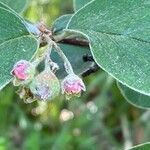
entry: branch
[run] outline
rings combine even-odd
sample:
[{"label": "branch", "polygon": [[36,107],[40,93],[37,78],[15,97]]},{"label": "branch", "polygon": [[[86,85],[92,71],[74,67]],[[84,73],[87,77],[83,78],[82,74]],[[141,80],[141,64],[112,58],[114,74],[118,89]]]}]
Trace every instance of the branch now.
[{"label": "branch", "polygon": [[91,67],[86,71],[82,73],[82,77],[85,77],[90,75],[98,71],[99,69],[100,71],[100,67],[96,64],[92,67]]},{"label": "branch", "polygon": [[62,41],[58,41],[61,43],[68,44],[70,44],[78,46],[89,47],[89,42],[86,40],[74,38],[75,39],[63,39]]},{"label": "branch", "polygon": [[121,121],[122,130],[124,139],[124,149],[127,150],[132,147],[133,143],[132,145],[131,134],[131,133],[129,129],[129,126],[128,121],[126,115],[122,114],[124,115],[121,115],[121,119],[120,117]]}]

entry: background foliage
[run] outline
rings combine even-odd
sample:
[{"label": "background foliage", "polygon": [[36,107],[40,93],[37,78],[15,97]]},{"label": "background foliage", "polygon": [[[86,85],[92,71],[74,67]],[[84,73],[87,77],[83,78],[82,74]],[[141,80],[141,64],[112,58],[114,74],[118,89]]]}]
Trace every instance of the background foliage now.
[{"label": "background foliage", "polygon": [[[130,147],[134,145],[150,141],[150,111],[136,108],[125,101],[118,88],[115,81],[109,76],[101,70],[83,79],[87,87],[87,92],[83,94],[81,98],[75,98],[70,101],[66,101],[63,97],[59,97],[49,103],[37,102],[27,104],[20,100],[16,92],[17,91],[10,83],[0,94],[0,150],[5,150],[9,149],[16,150],[42,150],[40,149],[49,150],[49,149],[56,150],[60,149],[63,150],[96,150],[100,149],[113,150],[118,150]],[[27,10],[22,14],[28,19],[34,22],[36,22],[42,19],[46,22],[49,27],[52,23],[59,16],[73,12],[72,1],[68,0],[63,1],[61,0],[32,0],[28,5]]]}]

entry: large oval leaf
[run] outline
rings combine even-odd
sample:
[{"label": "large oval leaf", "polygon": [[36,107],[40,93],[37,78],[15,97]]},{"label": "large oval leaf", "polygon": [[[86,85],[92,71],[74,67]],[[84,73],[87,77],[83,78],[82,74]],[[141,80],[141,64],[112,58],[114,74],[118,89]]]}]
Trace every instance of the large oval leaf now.
[{"label": "large oval leaf", "polygon": [[146,143],[143,144],[139,145],[138,145],[128,150],[150,150],[150,142]]},{"label": "large oval leaf", "polygon": [[8,10],[13,13],[20,18],[22,17],[20,16],[19,15],[15,10],[14,10],[4,3],[0,1],[0,7],[5,9]]},{"label": "large oval leaf", "polygon": [[7,6],[7,5],[0,1],[0,7],[10,10],[11,10],[11,8]]},{"label": "large oval leaf", "polygon": [[11,8],[17,12],[22,12],[22,11],[26,5],[27,1],[28,0],[0,0],[2,2],[7,5]]},{"label": "large oval leaf", "polygon": [[150,12],[149,14],[150,7],[150,3],[146,0],[132,0],[123,1],[115,0],[111,1],[103,0],[95,0],[90,3],[75,13],[68,25],[68,29],[69,29],[75,32],[80,32],[84,34],[89,40],[91,49],[96,62],[106,71],[122,83],[137,91],[145,94],[150,96],[150,76],[149,78],[150,70]]},{"label": "large oval leaf", "polygon": [[139,93],[133,90],[122,84],[118,82],[119,83],[117,83],[120,90],[122,94],[128,102],[136,106],[136,107],[145,108],[150,108],[150,97],[146,95]]},{"label": "large oval leaf", "polygon": [[75,11],[76,11],[81,8],[89,2],[93,0],[74,0],[74,7]]},{"label": "large oval leaf", "polygon": [[9,11],[3,8],[0,8],[0,52],[0,89],[2,89],[11,79],[11,77],[10,72],[13,66],[18,60],[23,59],[29,60],[32,57],[36,50],[38,45],[36,40],[31,36],[26,28],[22,22],[16,15]]}]

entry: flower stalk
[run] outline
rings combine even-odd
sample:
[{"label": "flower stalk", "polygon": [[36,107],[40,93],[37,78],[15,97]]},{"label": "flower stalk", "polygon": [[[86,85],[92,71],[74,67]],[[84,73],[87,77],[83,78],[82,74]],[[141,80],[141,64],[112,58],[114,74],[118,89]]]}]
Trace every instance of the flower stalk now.
[{"label": "flower stalk", "polygon": [[[46,101],[50,100],[54,98],[59,95],[60,92],[65,95],[67,99],[69,99],[74,96],[80,96],[82,91],[86,90],[85,86],[83,82],[74,72],[71,64],[66,56],[60,47],[52,40],[51,33],[43,24],[40,24],[39,29],[40,33],[39,40],[41,42],[45,41],[47,43],[47,47],[41,54],[38,50],[36,57],[30,62],[24,60],[22,65],[19,61],[15,67],[17,67],[13,69],[13,74],[15,78],[14,81],[17,79],[22,80],[27,80],[31,81],[26,83],[22,81],[22,84],[13,84],[16,85],[21,85],[20,97],[25,100],[26,99],[30,101],[31,103],[32,99],[34,99]],[[68,74],[64,79],[61,84],[56,76],[55,73],[59,68],[59,67],[56,63],[52,61],[51,57],[51,53],[53,48],[58,54],[60,56],[64,63],[65,70]],[[38,66],[43,60],[45,64],[45,66],[44,71],[39,72],[35,72]],[[29,68],[28,70],[28,66],[34,66],[34,72]]]}]

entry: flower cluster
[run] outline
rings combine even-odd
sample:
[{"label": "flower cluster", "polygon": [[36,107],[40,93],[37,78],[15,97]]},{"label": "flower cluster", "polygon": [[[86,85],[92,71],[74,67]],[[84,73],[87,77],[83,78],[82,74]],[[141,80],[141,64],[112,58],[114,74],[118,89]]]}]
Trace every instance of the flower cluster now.
[{"label": "flower cluster", "polygon": [[[39,25],[40,37],[39,35],[40,39],[39,41],[44,40],[44,42],[47,42],[47,47],[41,54],[40,50],[36,52],[36,56],[31,60],[33,61],[22,60],[18,61],[14,66],[10,74],[14,76],[14,78],[13,82],[14,86],[19,86],[20,88],[19,94],[21,98],[27,101],[37,100],[41,100],[46,101],[53,99],[61,93],[66,96],[67,100],[74,96],[80,96],[82,91],[85,91],[85,86],[82,80],[76,75],[75,74],[71,65],[69,61],[63,52],[57,44],[52,40],[51,35],[52,35],[50,31],[45,28],[46,27],[41,24]],[[51,60],[50,56],[53,49],[54,49],[63,60],[65,69],[68,75],[60,82],[56,76],[56,72],[59,68],[60,67],[56,63]],[[42,70],[38,70],[38,68],[42,61],[43,63],[44,61],[44,67]]]},{"label": "flower cluster", "polygon": [[[85,86],[83,82],[78,76],[74,74],[72,70],[69,72],[68,70],[68,75],[60,82],[56,76],[54,72],[54,70],[56,70],[53,65],[50,68],[50,64],[51,64],[55,64],[54,63],[44,64],[46,65],[44,71],[38,72],[37,69],[37,64],[24,60],[19,60],[14,66],[11,72],[11,73],[14,77],[14,78],[13,82],[14,86],[20,86],[21,88],[20,93],[19,93],[21,98],[28,101],[30,100],[31,101],[34,99],[46,101],[50,100],[54,98],[60,94],[60,90],[62,94],[66,96],[66,99],[69,99],[74,96],[80,96],[82,91],[86,91]],[[48,63],[48,61],[44,61],[46,62]],[[58,68],[58,66],[56,65],[57,66],[56,68]]]},{"label": "flower cluster", "polygon": [[65,77],[62,81],[61,84],[59,81],[55,74],[54,74],[50,68],[46,68],[45,70],[38,74],[36,72],[36,66],[35,66],[31,63],[30,62],[25,60],[21,60],[15,64],[11,73],[14,77],[14,82],[13,82],[15,86],[19,86],[21,85],[27,88],[23,88],[24,92],[25,92],[24,95],[23,94],[22,98],[26,98],[27,97],[23,97],[27,94],[26,91],[30,90],[30,94],[32,97],[32,98],[45,101],[50,100],[54,98],[59,95],[60,92],[65,95],[67,99],[69,99],[73,96],[80,96],[82,91],[85,91],[85,86],[83,82],[78,76],[74,74],[70,74]]}]

